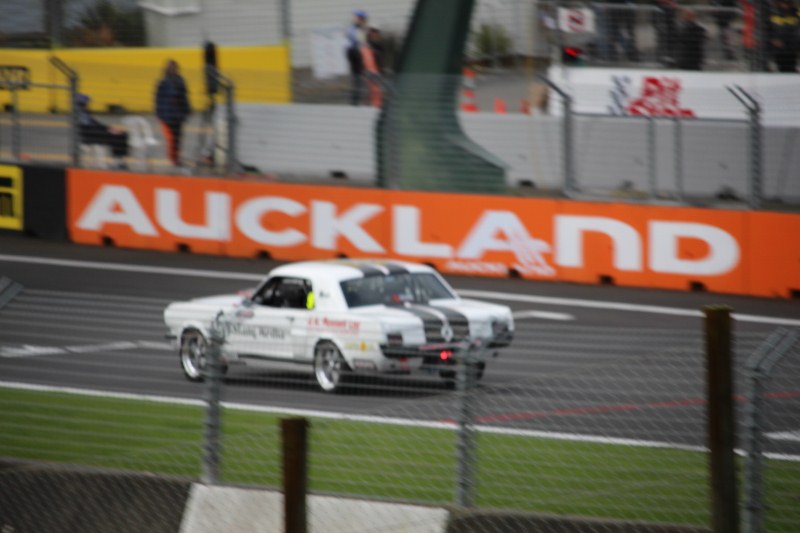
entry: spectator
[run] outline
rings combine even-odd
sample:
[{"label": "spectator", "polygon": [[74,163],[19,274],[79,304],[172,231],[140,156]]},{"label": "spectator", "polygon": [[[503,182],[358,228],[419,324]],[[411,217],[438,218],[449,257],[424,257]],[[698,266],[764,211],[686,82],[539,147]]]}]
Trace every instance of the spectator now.
[{"label": "spectator", "polygon": [[635,31],[636,17],[635,6],[627,0],[607,0],[611,5],[607,7],[608,48],[607,53],[609,61],[617,61],[617,46],[620,45],[628,61],[638,61],[638,54]]},{"label": "spectator", "polygon": [[383,75],[385,71],[385,50],[381,33],[378,27],[373,26],[369,28],[366,38],[367,43],[372,53],[377,73]]},{"label": "spectator", "polygon": [[675,0],[656,0],[657,9],[653,16],[653,21],[656,33],[657,45],[657,52],[658,60],[667,67],[675,66],[675,49],[677,29],[677,5]]},{"label": "spectator", "polygon": [[706,30],[696,20],[696,14],[693,10],[685,9],[680,12],[681,24],[678,30],[677,41],[678,42],[676,64],[677,68],[685,70],[702,70],[704,58],[706,35]]},{"label": "spectator", "polygon": [[731,23],[737,14],[733,11],[737,6],[737,0],[713,0],[713,4],[720,9],[714,13],[718,32],[718,36],[723,55],[726,60],[732,60],[736,58],[731,44],[730,35],[730,27]]},{"label": "spectator", "polygon": [[346,51],[346,55],[350,69],[351,77],[351,105],[359,105],[362,100],[364,63],[361,48],[367,45],[367,13],[362,10],[358,10],[353,13],[353,21],[346,34],[348,43]]},{"label": "spectator", "polygon": [[115,160],[114,168],[121,169],[128,169],[124,159],[128,154],[129,150],[128,143],[128,133],[121,129],[105,125],[94,117],[88,109],[90,98],[87,94],[78,94],[76,98],[79,134],[82,144],[93,145],[104,145],[109,147]]},{"label": "spectator", "polygon": [[773,59],[779,72],[796,72],[798,37],[800,29],[800,18],[796,7],[791,0],[777,0],[775,8],[770,18],[769,33],[769,42]]},{"label": "spectator", "polygon": [[182,168],[180,153],[180,147],[183,124],[191,111],[188,99],[185,81],[179,72],[179,65],[173,60],[168,60],[165,68],[164,75],[157,85],[155,100],[156,114],[161,122],[168,149],[168,157],[175,166]]}]

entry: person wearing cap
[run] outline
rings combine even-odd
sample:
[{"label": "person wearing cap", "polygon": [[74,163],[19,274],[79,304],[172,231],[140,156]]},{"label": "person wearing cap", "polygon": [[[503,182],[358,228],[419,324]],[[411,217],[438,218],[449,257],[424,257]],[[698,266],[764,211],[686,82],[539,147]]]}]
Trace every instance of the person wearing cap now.
[{"label": "person wearing cap", "polygon": [[129,150],[128,141],[128,133],[124,130],[107,125],[96,119],[89,110],[90,96],[80,93],[76,97],[77,114],[79,134],[82,144],[93,145],[104,145],[109,147],[115,160],[114,168],[121,169],[128,169],[124,159],[128,154]]},{"label": "person wearing cap", "polygon": [[363,88],[363,81],[362,77],[364,70],[364,64],[361,49],[367,45],[367,21],[368,17],[366,12],[362,10],[357,10],[353,12],[353,22],[346,32],[347,42],[346,57],[350,68],[351,78],[351,98],[350,100],[352,105],[359,105],[362,98]]}]

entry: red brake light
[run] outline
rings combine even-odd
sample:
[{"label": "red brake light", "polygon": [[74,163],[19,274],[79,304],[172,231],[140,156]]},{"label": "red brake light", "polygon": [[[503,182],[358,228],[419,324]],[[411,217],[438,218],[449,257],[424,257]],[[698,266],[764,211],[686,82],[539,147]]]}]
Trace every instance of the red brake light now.
[{"label": "red brake light", "polygon": [[451,357],[453,352],[449,350],[442,350],[440,353],[440,358],[443,362],[447,360]]}]

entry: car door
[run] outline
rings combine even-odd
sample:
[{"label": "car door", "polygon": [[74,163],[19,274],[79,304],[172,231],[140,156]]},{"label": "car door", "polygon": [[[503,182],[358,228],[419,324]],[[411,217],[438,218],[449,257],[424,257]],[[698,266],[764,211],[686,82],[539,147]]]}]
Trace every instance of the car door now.
[{"label": "car door", "polygon": [[254,334],[259,340],[248,354],[269,358],[292,359],[298,354],[300,345],[304,345],[307,311],[307,296],[311,284],[303,278],[283,277],[269,279],[253,298],[252,315],[250,319]]}]

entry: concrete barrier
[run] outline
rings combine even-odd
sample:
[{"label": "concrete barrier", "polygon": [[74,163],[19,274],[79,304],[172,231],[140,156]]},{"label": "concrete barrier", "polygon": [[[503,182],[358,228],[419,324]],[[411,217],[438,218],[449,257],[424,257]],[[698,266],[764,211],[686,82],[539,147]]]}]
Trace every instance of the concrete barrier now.
[{"label": "concrete barrier", "polygon": [[[443,508],[362,500],[329,496],[309,495],[308,500],[308,530],[312,533],[349,533],[353,531],[386,531],[416,533],[435,533],[444,531],[448,516],[447,510]],[[244,531],[283,532],[283,497],[280,492],[226,487],[214,487],[197,484],[192,487],[180,533],[217,533],[221,531]]]}]

